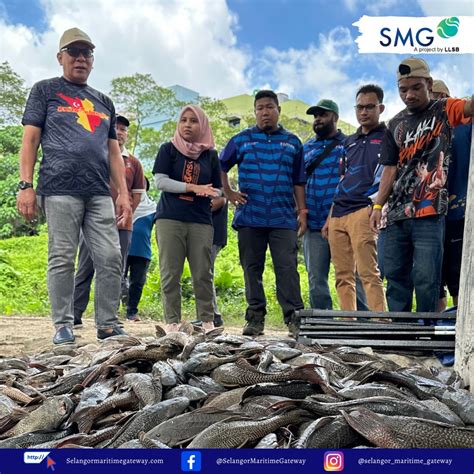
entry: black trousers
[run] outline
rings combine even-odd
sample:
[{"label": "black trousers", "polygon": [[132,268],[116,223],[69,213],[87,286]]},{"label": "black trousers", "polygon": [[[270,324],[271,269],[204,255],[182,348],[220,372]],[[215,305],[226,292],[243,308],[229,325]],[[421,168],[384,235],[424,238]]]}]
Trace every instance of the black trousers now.
[{"label": "black trousers", "polygon": [[246,320],[248,321],[254,318],[264,318],[266,311],[266,300],[262,278],[264,272],[266,251],[269,246],[275,274],[277,299],[281,307],[286,325],[290,322],[295,310],[299,310],[304,307],[301,295],[299,274],[297,270],[297,231],[286,229],[264,228],[254,228],[246,227],[238,230],[238,240],[240,260],[244,273],[246,296],[247,303]]},{"label": "black trousers", "polygon": [[126,313],[127,317],[133,316],[138,313],[138,307],[142,294],[143,289],[146,282],[147,274],[150,263],[150,260],[146,258],[138,256],[131,256],[129,255],[127,259],[125,274],[125,278],[128,283],[128,296]]}]

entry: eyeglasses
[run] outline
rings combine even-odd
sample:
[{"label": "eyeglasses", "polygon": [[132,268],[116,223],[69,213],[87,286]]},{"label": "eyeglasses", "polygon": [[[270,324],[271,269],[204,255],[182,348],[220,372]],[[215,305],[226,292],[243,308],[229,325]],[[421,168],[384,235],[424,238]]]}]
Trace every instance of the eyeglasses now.
[{"label": "eyeglasses", "polygon": [[66,47],[61,49],[61,52],[67,51],[68,55],[72,57],[77,58],[82,54],[84,58],[89,58],[93,56],[93,49],[89,48],[68,47]]},{"label": "eyeglasses", "polygon": [[381,104],[370,104],[364,105],[358,104],[353,107],[356,109],[356,110],[361,112],[362,111],[365,109],[368,111],[372,111],[373,110]]}]

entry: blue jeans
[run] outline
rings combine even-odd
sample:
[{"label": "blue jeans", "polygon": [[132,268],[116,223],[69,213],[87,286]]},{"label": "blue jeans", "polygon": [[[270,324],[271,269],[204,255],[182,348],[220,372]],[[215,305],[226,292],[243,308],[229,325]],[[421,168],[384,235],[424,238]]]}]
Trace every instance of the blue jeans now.
[{"label": "blue jeans", "polygon": [[384,259],[385,273],[387,280],[387,303],[390,311],[411,311],[413,287],[415,288],[417,307],[417,312],[432,312],[437,311],[443,254],[445,226],[445,216],[431,216],[422,218],[410,219],[399,221],[387,227],[385,231]]},{"label": "blue jeans", "polygon": [[313,309],[333,309],[332,301],[328,283],[328,279],[330,267],[330,262],[331,258],[329,245],[327,240],[323,238],[320,231],[313,231],[307,230],[303,239],[303,249],[306,267],[308,273],[309,293],[310,307]]},{"label": "blue jeans", "polygon": [[[328,241],[322,236],[320,231],[313,231],[307,230],[303,239],[303,249],[306,267],[308,274],[310,306],[313,309],[333,309],[332,300],[328,283],[331,257]],[[356,285],[357,311],[368,311],[366,296],[358,274],[356,272]]]}]

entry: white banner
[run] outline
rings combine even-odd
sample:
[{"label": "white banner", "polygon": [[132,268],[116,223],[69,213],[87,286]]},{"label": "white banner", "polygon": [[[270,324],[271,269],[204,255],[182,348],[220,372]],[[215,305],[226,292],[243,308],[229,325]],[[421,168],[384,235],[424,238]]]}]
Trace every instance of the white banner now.
[{"label": "white banner", "polygon": [[360,35],[356,40],[358,45],[359,53],[448,54],[474,54],[474,17],[470,16],[446,17],[374,17],[364,16],[352,25],[359,28]]}]

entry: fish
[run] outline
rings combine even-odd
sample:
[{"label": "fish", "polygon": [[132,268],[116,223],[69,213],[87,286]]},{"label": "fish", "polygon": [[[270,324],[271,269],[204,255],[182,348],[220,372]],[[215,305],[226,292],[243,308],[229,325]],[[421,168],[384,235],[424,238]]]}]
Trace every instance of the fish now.
[{"label": "fish", "polygon": [[186,384],[182,384],[176,386],[165,393],[164,399],[167,400],[172,399],[178,397],[184,397],[188,398],[190,402],[193,401],[193,402],[201,400],[207,398],[207,393],[199,388]]},{"label": "fish", "polygon": [[145,432],[142,431],[138,433],[138,439],[144,448],[151,449],[170,449],[170,447],[158,440],[148,437]]},{"label": "fish", "polygon": [[129,408],[133,409],[137,409],[139,405],[139,400],[133,391],[127,391],[122,393],[116,394],[106,399],[101,403],[95,406],[90,407],[86,407],[83,409],[74,413],[70,420],[71,423],[76,423],[80,432],[85,433],[89,433],[96,420],[97,420],[103,415],[112,411],[120,409],[120,410]]},{"label": "fish", "polygon": [[294,380],[301,380],[306,381],[323,386],[326,386],[320,376],[313,370],[315,366],[309,365],[302,366],[294,369],[283,372],[271,374],[258,371],[243,359],[239,359],[234,363],[224,364],[214,370],[211,376],[215,381],[226,387],[232,387],[253,385],[266,382],[282,382]]},{"label": "fish", "polygon": [[183,368],[183,372],[186,374],[208,374],[213,370],[222,365],[234,362],[244,357],[253,355],[257,349],[250,349],[241,353],[227,356],[216,356],[212,354],[203,353],[199,353],[194,357],[185,362]]},{"label": "fish", "polygon": [[413,417],[401,416],[387,416],[374,413],[363,407],[348,412],[342,411],[343,415],[351,427],[376,446],[384,448],[472,448],[474,444],[474,429],[455,427],[451,425]]},{"label": "fish", "polygon": [[236,415],[236,412],[218,409],[211,407],[202,407],[190,412],[179,415],[161,423],[147,432],[147,436],[153,439],[156,439],[171,447],[179,446],[188,440],[191,440],[206,428],[215,423]]},{"label": "fish", "polygon": [[321,391],[318,385],[313,385],[307,382],[301,381],[290,381],[292,382],[272,383],[263,383],[250,386],[243,392],[242,396],[241,403],[248,397],[262,395],[275,395],[295,399],[303,399],[306,397],[315,393],[320,393]]},{"label": "fish", "polygon": [[339,402],[332,402],[328,403],[312,400],[311,396],[303,400],[292,400],[280,402],[275,404],[274,409],[279,409],[290,406],[296,406],[304,409],[318,416],[327,416],[339,414],[340,410],[362,406],[374,412],[389,415],[396,415],[400,413],[411,416],[436,421],[440,421],[445,422],[449,421],[443,415],[433,411],[415,402],[387,397],[382,396],[374,397],[368,397],[354,400],[350,400]]},{"label": "fish", "polygon": [[17,436],[24,433],[32,432],[41,430],[44,431],[49,431],[57,429],[69,416],[72,412],[74,406],[70,398],[64,395],[59,395],[46,400],[41,405],[20,421],[12,428],[11,433],[12,436]]},{"label": "fish", "polygon": [[124,375],[123,378],[124,383],[130,386],[132,390],[138,399],[141,407],[154,404],[162,400],[162,396],[163,388],[160,379],[152,378],[150,375],[141,373],[130,373]]},{"label": "fish", "polygon": [[44,443],[54,441],[64,438],[70,434],[71,429],[62,430],[27,432],[0,441],[0,448],[20,448],[24,449]]},{"label": "fish", "polygon": [[210,407],[222,409],[226,409],[233,405],[239,404],[245,391],[248,387],[240,387],[225,392],[217,395],[213,398],[206,401],[205,406]]},{"label": "fish", "polygon": [[190,449],[217,448],[237,448],[242,447],[248,443],[255,442],[267,435],[284,426],[291,424],[296,424],[308,418],[308,414],[305,410],[284,410],[271,416],[257,420],[253,420],[243,419],[237,416],[216,423],[207,428],[198,435],[193,440],[186,448]]},{"label": "fish", "polygon": [[319,418],[310,423],[301,434],[294,444],[294,448],[298,449],[307,448],[319,448],[317,449],[330,448],[335,449],[344,448],[353,444],[360,440],[360,436],[347,422],[342,415]]},{"label": "fish", "polygon": [[214,381],[211,377],[207,376],[195,376],[190,373],[188,381],[189,385],[199,388],[208,394],[221,393],[226,392],[226,388]]},{"label": "fish", "polygon": [[278,447],[278,439],[276,434],[274,433],[270,433],[262,438],[255,446],[254,448],[257,449],[273,449]]},{"label": "fish", "polygon": [[416,396],[408,392],[404,392],[393,385],[378,383],[369,383],[351,387],[349,387],[338,390],[337,394],[341,397],[352,400],[362,398],[378,396],[387,396],[404,400],[417,400]]},{"label": "fish", "polygon": [[291,348],[284,344],[278,343],[276,344],[271,344],[266,346],[266,350],[270,352],[281,361],[284,362],[294,358],[301,355],[302,353],[299,349]]},{"label": "fish", "polygon": [[121,428],[114,437],[105,447],[111,448],[120,446],[124,443],[133,439],[137,436],[140,431],[148,432],[153,427],[165,420],[180,414],[189,406],[189,399],[182,397],[167,400],[151,405],[145,407],[128,420]]}]

